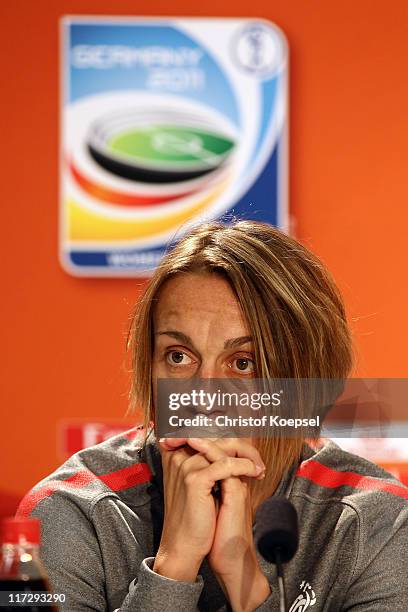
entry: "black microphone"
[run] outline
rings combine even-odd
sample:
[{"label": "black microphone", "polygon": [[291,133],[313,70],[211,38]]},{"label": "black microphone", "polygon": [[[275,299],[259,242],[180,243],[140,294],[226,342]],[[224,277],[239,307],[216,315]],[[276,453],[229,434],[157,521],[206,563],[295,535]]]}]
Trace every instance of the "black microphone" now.
[{"label": "black microphone", "polygon": [[254,539],[260,553],[266,561],[271,562],[277,565],[277,573],[280,595],[280,612],[287,612],[287,607],[283,569],[283,564],[291,560],[297,551],[298,545],[298,522],[296,510],[291,502],[285,497],[273,496],[263,502],[256,513],[256,520],[254,530]]}]

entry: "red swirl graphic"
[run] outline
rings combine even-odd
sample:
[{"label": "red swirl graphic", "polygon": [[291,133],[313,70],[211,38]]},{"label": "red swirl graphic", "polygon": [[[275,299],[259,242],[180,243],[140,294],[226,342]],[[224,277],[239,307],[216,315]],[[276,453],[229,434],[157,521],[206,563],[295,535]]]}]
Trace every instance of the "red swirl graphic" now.
[{"label": "red swirl graphic", "polygon": [[149,195],[141,194],[127,194],[103,187],[84,176],[73,163],[68,161],[68,165],[71,173],[74,179],[83,190],[93,197],[101,201],[114,205],[140,207],[154,206],[170,202],[195,193],[202,190],[204,184],[200,183],[200,188],[191,189],[180,193],[174,194]]}]

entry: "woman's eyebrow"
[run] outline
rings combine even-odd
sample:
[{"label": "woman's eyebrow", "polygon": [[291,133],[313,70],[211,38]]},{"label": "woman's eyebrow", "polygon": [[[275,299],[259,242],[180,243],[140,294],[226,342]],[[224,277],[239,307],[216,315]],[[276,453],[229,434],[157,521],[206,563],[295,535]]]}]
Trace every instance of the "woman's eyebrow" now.
[{"label": "woman's eyebrow", "polygon": [[[176,339],[188,345],[195,350],[194,344],[191,338],[187,335],[181,332],[174,330],[158,331],[153,335],[158,336],[163,335],[167,335]],[[224,344],[224,349],[236,348],[237,347],[252,341],[254,339],[250,336],[243,336],[239,337],[226,340]]]},{"label": "woman's eyebrow", "polygon": [[183,343],[188,345],[195,350],[195,348],[192,339],[187,335],[181,332],[174,330],[168,330],[164,331],[160,331],[154,334],[155,336],[166,335],[170,336],[178,340]]},{"label": "woman's eyebrow", "polygon": [[229,339],[225,341],[224,345],[224,349],[235,348],[249,342],[252,342],[253,338],[250,336],[243,336],[233,339]]}]

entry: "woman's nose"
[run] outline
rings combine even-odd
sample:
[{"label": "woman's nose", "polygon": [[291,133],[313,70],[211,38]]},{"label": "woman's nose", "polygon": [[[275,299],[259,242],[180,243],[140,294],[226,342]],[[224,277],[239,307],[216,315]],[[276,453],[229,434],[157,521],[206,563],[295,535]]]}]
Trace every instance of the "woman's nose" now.
[{"label": "woman's nose", "polygon": [[207,363],[203,362],[200,366],[196,372],[195,377],[204,379],[221,378],[222,375],[218,368],[216,364],[212,363]]}]

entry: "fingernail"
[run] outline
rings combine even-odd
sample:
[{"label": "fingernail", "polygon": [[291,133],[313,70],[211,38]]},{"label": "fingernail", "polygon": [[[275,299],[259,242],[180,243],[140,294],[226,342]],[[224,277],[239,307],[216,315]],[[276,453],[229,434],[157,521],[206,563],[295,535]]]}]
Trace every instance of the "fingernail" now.
[{"label": "fingernail", "polygon": [[159,438],[159,443],[162,443],[166,441],[166,438]]},{"label": "fingernail", "polygon": [[256,475],[258,476],[263,472],[264,472],[266,468],[264,466],[260,465],[257,464],[255,468]]}]

